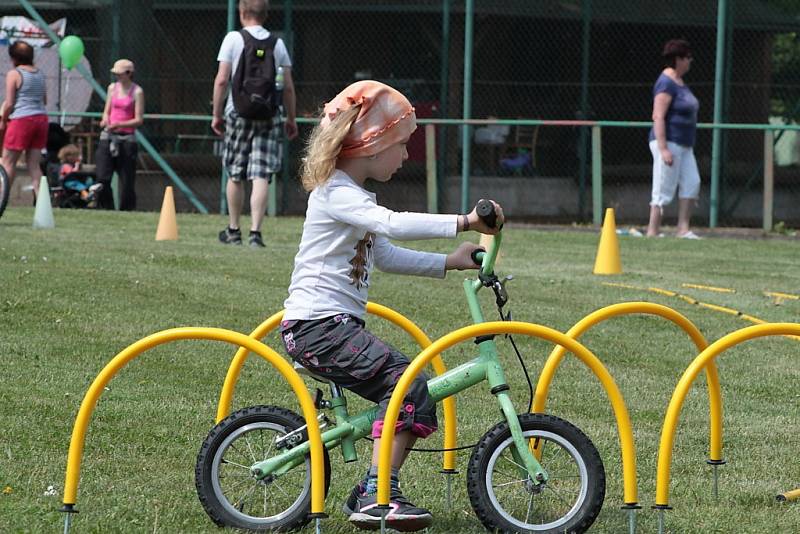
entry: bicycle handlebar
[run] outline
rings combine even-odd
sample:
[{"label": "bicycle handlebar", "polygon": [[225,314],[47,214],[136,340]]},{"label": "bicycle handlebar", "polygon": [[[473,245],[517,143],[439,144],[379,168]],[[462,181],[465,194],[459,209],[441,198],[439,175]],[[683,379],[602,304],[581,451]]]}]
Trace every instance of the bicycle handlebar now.
[{"label": "bicycle handlebar", "polygon": [[[494,263],[501,240],[501,232],[495,235],[488,251],[474,250],[471,254],[471,259],[477,265],[481,265],[481,273],[486,274],[492,273],[494,269]],[[489,227],[495,227],[497,222],[497,217],[494,204],[490,201],[482,198],[477,204],[475,210],[480,219]],[[498,229],[501,230],[503,225],[501,224]]]},{"label": "bicycle handlebar", "polygon": [[476,212],[480,219],[490,228],[494,228],[496,224],[496,216],[494,204],[490,201],[485,199],[480,199],[476,206]]}]

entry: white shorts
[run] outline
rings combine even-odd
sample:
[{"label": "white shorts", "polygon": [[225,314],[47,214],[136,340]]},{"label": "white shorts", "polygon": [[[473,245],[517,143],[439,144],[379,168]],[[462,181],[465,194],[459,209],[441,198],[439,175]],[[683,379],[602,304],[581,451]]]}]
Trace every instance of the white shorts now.
[{"label": "white shorts", "polygon": [[700,180],[699,172],[692,147],[687,147],[668,141],[667,146],[673,156],[673,163],[670,167],[664,163],[656,140],[652,140],[649,145],[653,158],[653,174],[651,206],[664,206],[670,203],[678,190],[679,199],[695,199],[699,198]]}]

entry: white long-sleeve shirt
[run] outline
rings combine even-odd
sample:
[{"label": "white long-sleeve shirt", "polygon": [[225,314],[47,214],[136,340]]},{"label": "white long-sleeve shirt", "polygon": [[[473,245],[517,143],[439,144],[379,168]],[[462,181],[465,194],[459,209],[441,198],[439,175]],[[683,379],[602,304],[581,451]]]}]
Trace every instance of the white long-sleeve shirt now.
[{"label": "white long-sleeve shirt", "polygon": [[317,187],[310,195],[299,250],[296,256],[288,297],[284,303],[286,320],[315,320],[342,313],[364,317],[371,272],[374,266],[385,272],[444,278],[446,255],[412,250],[393,245],[388,239],[407,240],[454,237],[457,231],[457,215],[444,215],[393,211],[377,205],[375,194],[364,189],[343,172],[337,170],[325,184]]}]

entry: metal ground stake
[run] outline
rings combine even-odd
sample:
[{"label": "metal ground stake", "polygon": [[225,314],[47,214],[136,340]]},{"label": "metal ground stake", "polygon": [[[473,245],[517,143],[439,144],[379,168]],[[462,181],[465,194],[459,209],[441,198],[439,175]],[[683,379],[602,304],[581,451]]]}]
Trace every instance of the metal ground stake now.
[{"label": "metal ground stake", "polygon": [[723,460],[707,460],[707,463],[713,467],[713,492],[714,498],[718,500],[719,495],[718,494],[718,481],[719,477],[718,468],[720,465],[724,465],[726,462]]}]

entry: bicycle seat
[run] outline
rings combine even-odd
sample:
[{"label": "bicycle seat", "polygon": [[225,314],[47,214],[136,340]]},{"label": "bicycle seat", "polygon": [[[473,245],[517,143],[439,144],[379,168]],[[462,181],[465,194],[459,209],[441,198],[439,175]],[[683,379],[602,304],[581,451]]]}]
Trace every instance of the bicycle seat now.
[{"label": "bicycle seat", "polygon": [[323,383],[328,383],[331,381],[326,378],[314,373],[300,364],[296,361],[293,361],[293,367],[296,372],[301,375],[307,376],[313,379]]}]

